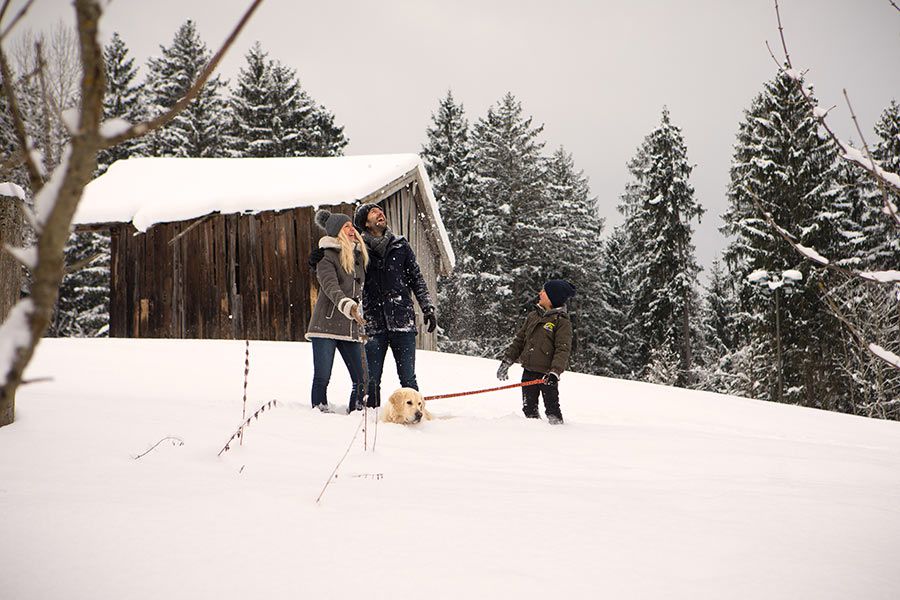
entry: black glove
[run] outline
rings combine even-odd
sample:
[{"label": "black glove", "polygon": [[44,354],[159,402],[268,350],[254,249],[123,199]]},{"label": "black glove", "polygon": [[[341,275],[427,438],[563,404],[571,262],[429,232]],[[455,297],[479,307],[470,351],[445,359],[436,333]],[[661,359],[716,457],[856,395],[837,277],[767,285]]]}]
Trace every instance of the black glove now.
[{"label": "black glove", "polygon": [[315,271],[319,262],[323,259],[326,251],[322,248],[317,247],[311,251],[309,256],[308,263],[309,267],[311,271]]},{"label": "black glove", "polygon": [[559,380],[559,375],[553,372],[551,372],[546,374],[543,378],[544,384],[549,385],[557,385]]},{"label": "black glove", "polygon": [[508,379],[508,371],[512,363],[506,360],[503,360],[500,365],[497,372],[497,376],[498,380],[504,381]]},{"label": "black glove", "polygon": [[431,333],[436,329],[437,324],[434,307],[429,307],[423,314],[425,324],[427,328],[427,333]]}]

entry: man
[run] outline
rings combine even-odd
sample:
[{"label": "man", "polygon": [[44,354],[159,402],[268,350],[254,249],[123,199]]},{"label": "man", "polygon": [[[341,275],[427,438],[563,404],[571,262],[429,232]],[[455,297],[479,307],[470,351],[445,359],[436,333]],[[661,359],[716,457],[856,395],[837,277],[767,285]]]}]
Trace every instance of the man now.
[{"label": "man", "polygon": [[[425,324],[429,333],[436,328],[435,309],[412,248],[404,237],[395,235],[388,229],[384,212],[376,204],[364,204],[357,209],[353,223],[361,233],[369,252],[369,260],[363,290],[363,312],[368,340],[365,346],[368,371],[368,407],[380,407],[380,387],[386,353],[389,347],[394,357],[401,386],[418,390],[415,372],[416,328],[414,308],[411,295],[415,295],[424,316]],[[314,252],[309,259],[312,267],[318,260]]]}]

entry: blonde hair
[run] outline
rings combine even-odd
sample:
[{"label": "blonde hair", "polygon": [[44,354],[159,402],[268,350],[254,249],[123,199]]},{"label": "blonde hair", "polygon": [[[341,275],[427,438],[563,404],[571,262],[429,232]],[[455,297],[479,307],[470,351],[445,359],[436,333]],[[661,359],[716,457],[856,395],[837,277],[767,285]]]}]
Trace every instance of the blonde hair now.
[{"label": "blonde hair", "polygon": [[341,265],[347,274],[354,274],[355,263],[354,250],[358,250],[362,255],[363,269],[367,267],[369,257],[366,246],[358,234],[356,242],[352,241],[342,229],[338,234],[337,238],[341,246],[340,255],[340,259]]}]

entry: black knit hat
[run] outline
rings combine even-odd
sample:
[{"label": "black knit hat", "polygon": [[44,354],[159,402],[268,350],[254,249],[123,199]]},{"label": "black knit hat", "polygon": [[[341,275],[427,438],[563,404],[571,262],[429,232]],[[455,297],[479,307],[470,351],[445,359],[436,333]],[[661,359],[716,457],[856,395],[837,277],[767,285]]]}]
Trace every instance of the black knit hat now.
[{"label": "black knit hat", "polygon": [[377,207],[381,210],[376,203],[367,203],[359,206],[356,211],[354,218],[354,224],[357,229],[362,232],[366,231],[367,218],[369,213],[372,209]]},{"label": "black knit hat", "polygon": [[324,209],[319,209],[315,215],[315,221],[319,227],[323,229],[329,237],[337,237],[343,225],[351,220],[349,216],[339,213],[333,213]]},{"label": "black knit hat", "polygon": [[558,308],[564,305],[568,299],[575,295],[576,291],[575,287],[565,280],[549,280],[544,285],[544,290],[554,308]]}]

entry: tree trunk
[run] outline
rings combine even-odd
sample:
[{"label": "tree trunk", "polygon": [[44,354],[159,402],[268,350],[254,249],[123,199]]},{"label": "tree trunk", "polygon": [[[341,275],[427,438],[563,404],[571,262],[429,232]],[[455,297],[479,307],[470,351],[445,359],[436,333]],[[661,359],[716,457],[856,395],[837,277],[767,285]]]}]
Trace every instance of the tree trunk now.
[{"label": "tree trunk", "polygon": [[18,199],[0,196],[0,322],[4,321],[10,310],[19,299],[23,278],[22,268],[18,261],[2,249],[6,245],[17,247],[22,247],[24,226],[21,210],[17,205]]},{"label": "tree trunk", "polygon": [[[21,247],[23,240],[24,225],[22,213],[17,204],[18,200],[14,198],[0,196],[0,322],[5,321],[8,314],[19,298],[23,281],[23,270],[21,264],[11,255],[1,249],[5,246]],[[14,418],[14,404],[11,398],[6,398],[0,393],[0,427],[12,423]]]}]

